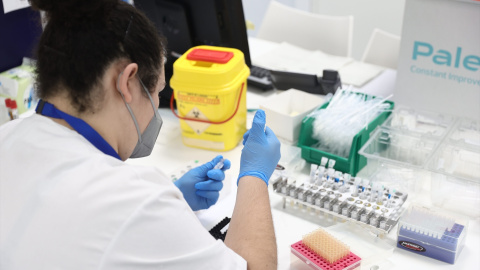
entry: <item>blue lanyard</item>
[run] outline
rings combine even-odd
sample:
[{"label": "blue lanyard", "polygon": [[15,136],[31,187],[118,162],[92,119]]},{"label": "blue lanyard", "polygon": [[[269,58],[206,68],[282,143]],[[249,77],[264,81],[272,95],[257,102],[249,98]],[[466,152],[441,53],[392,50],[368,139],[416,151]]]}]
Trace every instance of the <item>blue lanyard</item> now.
[{"label": "blue lanyard", "polygon": [[73,128],[99,150],[106,154],[121,160],[120,156],[118,154],[108,143],[105,139],[88,124],[83,120],[70,115],[63,112],[54,107],[53,104],[40,100],[35,111],[39,114],[50,117],[64,120]]}]

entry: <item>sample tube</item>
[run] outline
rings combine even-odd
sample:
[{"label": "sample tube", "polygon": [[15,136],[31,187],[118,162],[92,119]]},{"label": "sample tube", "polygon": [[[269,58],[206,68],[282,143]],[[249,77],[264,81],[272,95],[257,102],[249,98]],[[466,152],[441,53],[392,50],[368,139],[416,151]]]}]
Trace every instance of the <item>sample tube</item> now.
[{"label": "sample tube", "polygon": [[328,162],[328,158],[324,157],[322,157],[321,160],[320,166],[325,167],[326,167],[326,166]]},{"label": "sample tube", "polygon": [[380,223],[379,228],[385,230],[386,228],[386,222],[387,221],[384,220],[380,221]]},{"label": "sample tube", "polygon": [[224,159],[222,158],[214,167],[213,169],[222,169],[224,165]]},{"label": "sample tube", "polygon": [[358,208],[354,207],[356,208],[352,209],[351,214],[351,218],[357,220],[358,220]]},{"label": "sample tube", "polygon": [[383,203],[383,192],[380,190],[376,191],[378,192],[377,197],[377,201],[375,202],[379,205],[382,205]]},{"label": "sample tube", "polygon": [[360,221],[366,223],[367,223],[367,214],[363,213],[365,214],[361,214]]},{"label": "sample tube", "polygon": [[377,216],[373,215],[372,215],[369,221],[370,225],[377,227],[378,224],[378,220]]},{"label": "sample tube", "polygon": [[331,158],[328,162],[328,168],[331,169],[329,168],[333,169],[334,165],[335,165],[336,161],[332,159]]},{"label": "sample tube", "polygon": [[322,184],[325,171],[325,167],[318,167],[316,174],[316,178],[315,182],[317,185],[321,185]]},{"label": "sample tube", "polygon": [[5,99],[5,105],[8,111],[8,115],[10,119],[11,120],[15,119],[13,117],[11,105],[11,101],[12,101],[10,98],[6,98],[8,99]]},{"label": "sample tube", "polygon": [[12,100],[11,104],[12,116],[12,120],[14,119],[18,119],[18,112],[16,100]]},{"label": "sample tube", "polygon": [[341,179],[343,175],[343,173],[339,171],[338,170],[335,174],[335,182],[336,182],[338,183]]}]

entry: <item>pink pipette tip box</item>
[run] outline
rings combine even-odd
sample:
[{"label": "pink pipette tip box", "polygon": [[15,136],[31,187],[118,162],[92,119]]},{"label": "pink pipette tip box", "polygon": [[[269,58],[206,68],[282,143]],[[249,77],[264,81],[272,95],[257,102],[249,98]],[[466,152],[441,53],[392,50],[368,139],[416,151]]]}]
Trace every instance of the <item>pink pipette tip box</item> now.
[{"label": "pink pipette tip box", "polygon": [[332,264],[331,264],[322,257],[317,254],[304,245],[301,240],[291,245],[291,252],[301,260],[310,266],[315,269],[324,270],[347,270],[360,269],[361,262],[361,258],[351,252],[345,257]]}]

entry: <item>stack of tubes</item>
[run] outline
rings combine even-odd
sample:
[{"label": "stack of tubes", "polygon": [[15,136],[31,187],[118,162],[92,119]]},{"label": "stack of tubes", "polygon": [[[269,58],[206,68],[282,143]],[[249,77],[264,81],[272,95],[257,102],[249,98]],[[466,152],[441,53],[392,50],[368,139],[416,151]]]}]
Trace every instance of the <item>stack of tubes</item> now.
[{"label": "stack of tubes", "polygon": [[320,150],[342,157],[348,158],[349,156],[352,143],[354,136],[364,128],[368,128],[368,124],[379,115],[383,112],[388,111],[390,106],[386,101],[391,95],[383,99],[364,95],[344,89],[339,89],[331,99],[329,105],[324,109],[315,111],[309,116],[314,118],[313,127],[312,138],[318,140],[318,144],[314,146]]}]

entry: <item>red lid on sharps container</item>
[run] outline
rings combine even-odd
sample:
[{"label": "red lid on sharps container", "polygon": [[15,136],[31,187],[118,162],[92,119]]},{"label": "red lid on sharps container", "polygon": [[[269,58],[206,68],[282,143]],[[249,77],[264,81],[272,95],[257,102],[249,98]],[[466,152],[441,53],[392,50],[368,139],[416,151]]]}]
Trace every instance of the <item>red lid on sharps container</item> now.
[{"label": "red lid on sharps container", "polygon": [[187,59],[189,60],[210,62],[223,64],[228,63],[230,59],[234,56],[233,52],[232,52],[213,50],[202,49],[198,48],[193,50],[187,55]]},{"label": "red lid on sharps container", "polygon": [[17,105],[16,100],[11,100],[11,101],[10,105],[12,109],[17,109]]},{"label": "red lid on sharps container", "polygon": [[12,99],[9,98],[5,99],[5,104],[7,108],[10,108],[11,106],[11,100]]}]

